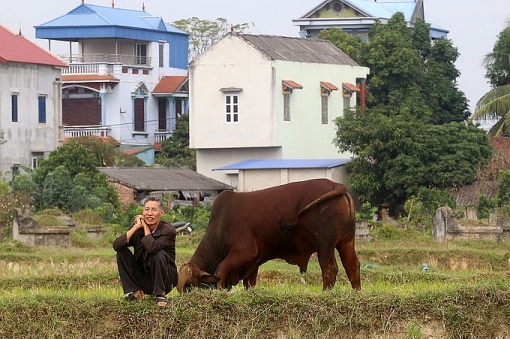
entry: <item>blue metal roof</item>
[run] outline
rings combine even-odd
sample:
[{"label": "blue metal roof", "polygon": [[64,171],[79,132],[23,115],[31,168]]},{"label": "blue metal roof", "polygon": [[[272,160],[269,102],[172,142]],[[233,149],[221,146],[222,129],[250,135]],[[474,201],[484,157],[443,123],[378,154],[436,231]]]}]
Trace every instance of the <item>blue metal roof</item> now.
[{"label": "blue metal roof", "polygon": [[250,159],[213,169],[214,170],[246,170],[269,169],[301,169],[324,168],[333,168],[347,164],[352,159]]},{"label": "blue metal roof", "polygon": [[124,9],[91,5],[83,3],[66,14],[35,27],[36,31],[36,38],[66,41],[77,41],[85,39],[114,38],[156,42],[161,41],[166,41],[170,43],[170,66],[187,70],[188,58],[188,34],[164,22],[162,18],[150,15],[145,11]]},{"label": "blue metal roof", "polygon": [[115,8],[85,4],[82,4],[66,14],[35,27],[41,34],[36,38],[44,38],[59,39],[55,37],[44,36],[45,28],[62,28],[66,27],[71,29],[101,27],[107,26],[126,27],[142,30],[168,32],[187,35],[186,33],[170,25],[165,24],[162,18],[153,16],[149,14],[145,11]]}]

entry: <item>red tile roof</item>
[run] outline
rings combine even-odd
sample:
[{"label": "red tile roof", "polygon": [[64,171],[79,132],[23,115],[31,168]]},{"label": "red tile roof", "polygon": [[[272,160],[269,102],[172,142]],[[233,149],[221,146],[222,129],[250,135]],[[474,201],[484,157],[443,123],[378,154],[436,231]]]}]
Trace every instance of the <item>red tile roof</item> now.
[{"label": "red tile roof", "polygon": [[152,92],[157,94],[161,94],[172,93],[176,92],[179,88],[185,81],[187,78],[187,76],[163,76],[156,86]]},{"label": "red tile roof", "polygon": [[343,88],[349,91],[354,92],[358,92],[361,90],[358,87],[350,83],[344,82],[342,84]]},{"label": "red tile roof", "polygon": [[106,74],[108,75],[90,74],[69,74],[67,75],[63,75],[62,77],[62,81],[65,82],[119,82],[120,80],[112,75]]},{"label": "red tile roof", "polygon": [[338,87],[337,87],[331,83],[329,82],[322,81],[320,82],[321,86],[322,87],[330,91],[337,90],[338,90]]},{"label": "red tile roof", "polygon": [[303,89],[303,86],[300,84],[292,80],[282,80],[283,85],[288,87],[292,89]]},{"label": "red tile roof", "polygon": [[62,67],[68,67],[68,64],[57,56],[24,37],[16,34],[4,26],[0,24],[0,63],[14,62],[35,64],[48,65]]}]

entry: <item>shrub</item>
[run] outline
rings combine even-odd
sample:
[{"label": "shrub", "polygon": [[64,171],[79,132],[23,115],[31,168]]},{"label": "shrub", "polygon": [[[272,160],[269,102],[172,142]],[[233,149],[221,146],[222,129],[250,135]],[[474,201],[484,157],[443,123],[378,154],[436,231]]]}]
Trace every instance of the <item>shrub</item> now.
[{"label": "shrub", "polygon": [[491,212],[497,205],[497,199],[488,199],[486,195],[482,193],[479,197],[478,204],[476,208],[477,210],[477,217],[480,219],[488,219]]},{"label": "shrub", "polygon": [[373,220],[373,215],[377,212],[378,208],[376,206],[372,206],[369,202],[365,202],[361,204],[360,212],[356,212],[356,218],[359,220]]}]

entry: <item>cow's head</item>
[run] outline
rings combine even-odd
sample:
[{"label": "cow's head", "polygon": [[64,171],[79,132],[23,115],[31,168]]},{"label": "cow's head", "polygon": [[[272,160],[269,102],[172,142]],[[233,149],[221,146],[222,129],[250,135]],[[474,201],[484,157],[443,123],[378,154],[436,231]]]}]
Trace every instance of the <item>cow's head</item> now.
[{"label": "cow's head", "polygon": [[189,262],[182,265],[178,273],[178,282],[176,288],[179,293],[188,292],[194,287],[207,288],[215,288],[217,283],[219,279],[213,275],[201,270],[195,265]]}]

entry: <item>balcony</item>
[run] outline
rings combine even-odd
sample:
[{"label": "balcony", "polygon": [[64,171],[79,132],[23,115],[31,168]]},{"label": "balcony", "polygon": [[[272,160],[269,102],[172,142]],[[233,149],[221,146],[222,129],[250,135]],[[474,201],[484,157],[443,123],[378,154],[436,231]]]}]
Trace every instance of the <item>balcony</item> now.
[{"label": "balcony", "polygon": [[110,136],[111,129],[110,127],[92,126],[64,126],[64,139],[81,137],[94,136],[98,137],[105,138]]},{"label": "balcony", "polygon": [[105,54],[98,53],[94,54],[59,55],[70,65],[67,69],[62,70],[62,74],[114,74],[114,65],[126,66],[131,68],[150,69],[151,67],[151,58],[142,56],[115,54]]}]

